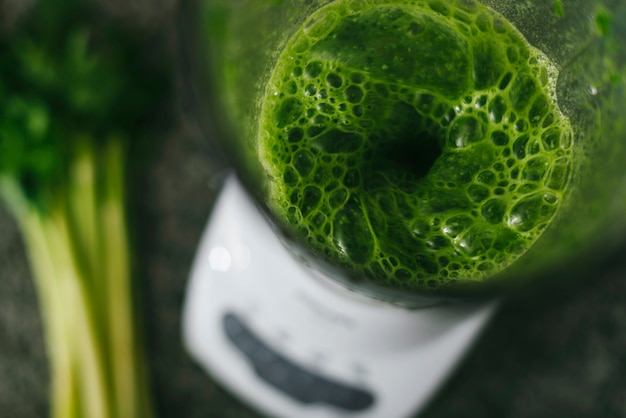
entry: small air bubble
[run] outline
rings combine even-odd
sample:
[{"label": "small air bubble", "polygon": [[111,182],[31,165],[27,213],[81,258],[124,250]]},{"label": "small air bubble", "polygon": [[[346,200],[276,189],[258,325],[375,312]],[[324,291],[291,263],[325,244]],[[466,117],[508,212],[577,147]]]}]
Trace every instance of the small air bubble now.
[{"label": "small air bubble", "polygon": [[326,78],[326,82],[330,87],[339,88],[343,84],[343,80],[341,76],[335,73],[329,73]]},{"label": "small air bubble", "polygon": [[317,105],[317,109],[322,113],[323,113],[327,115],[331,115],[335,113],[335,107],[327,103],[320,103]]},{"label": "small air bubble", "polygon": [[304,89],[305,95],[310,96],[315,96],[317,92],[317,90],[316,86],[312,84],[308,84]]},{"label": "small air bubble", "polygon": [[321,63],[317,61],[313,61],[313,62],[308,63],[305,68],[305,76],[309,77],[310,78],[314,78],[318,76],[322,71],[323,67],[322,63]]},{"label": "small air bubble", "polygon": [[355,85],[350,85],[345,91],[345,97],[348,102],[353,103],[358,103],[363,99],[364,95],[364,94],[363,90],[359,87]]}]

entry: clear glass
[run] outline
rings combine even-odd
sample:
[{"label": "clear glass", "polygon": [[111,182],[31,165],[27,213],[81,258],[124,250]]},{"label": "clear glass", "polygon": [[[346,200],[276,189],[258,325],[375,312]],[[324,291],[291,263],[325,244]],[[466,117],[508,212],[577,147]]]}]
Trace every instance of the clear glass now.
[{"label": "clear glass", "polygon": [[602,266],[602,261],[623,244],[626,228],[626,129],[621,110],[626,108],[625,83],[626,1],[547,0],[367,0],[191,0],[183,4],[183,50],[198,113],[207,133],[293,252],[349,288],[394,302],[425,295],[464,296],[506,291],[528,285],[571,286]]}]

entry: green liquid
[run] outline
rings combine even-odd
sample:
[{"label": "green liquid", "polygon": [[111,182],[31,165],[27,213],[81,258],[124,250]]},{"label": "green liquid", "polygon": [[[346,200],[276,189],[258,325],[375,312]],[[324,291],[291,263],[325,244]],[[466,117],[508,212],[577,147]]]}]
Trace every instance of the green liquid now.
[{"label": "green liquid", "polygon": [[316,11],[288,41],[273,70],[263,101],[259,127],[258,154],[269,179],[267,202],[279,221],[319,256],[350,271],[351,275],[386,286],[416,290],[435,290],[459,282],[482,282],[506,269],[531,247],[559,212],[571,170],[572,128],[557,106],[554,88],[557,72],[545,56],[529,44],[515,28],[495,12],[472,1],[408,1],[356,2],[339,0]]}]

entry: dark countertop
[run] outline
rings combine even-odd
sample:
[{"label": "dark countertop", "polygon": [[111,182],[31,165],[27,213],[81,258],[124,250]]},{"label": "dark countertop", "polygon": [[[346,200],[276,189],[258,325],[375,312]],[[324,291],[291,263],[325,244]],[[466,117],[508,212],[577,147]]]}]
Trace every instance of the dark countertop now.
[{"label": "dark countertop", "polygon": [[[616,265],[583,287],[558,296],[551,294],[506,301],[461,365],[424,413],[422,418],[479,417],[569,418],[626,417],[626,264]],[[163,143],[153,160],[138,177],[133,209],[137,276],[142,289],[143,312],[147,326],[148,353],[159,417],[207,418],[242,418],[258,416],[218,388],[189,358],[180,343],[180,314],[187,277],[197,242],[210,210],[215,190],[209,159],[210,146],[191,122],[180,115],[163,132]],[[36,296],[16,226],[4,211],[0,208],[0,418],[38,418],[47,416],[47,368]]]}]

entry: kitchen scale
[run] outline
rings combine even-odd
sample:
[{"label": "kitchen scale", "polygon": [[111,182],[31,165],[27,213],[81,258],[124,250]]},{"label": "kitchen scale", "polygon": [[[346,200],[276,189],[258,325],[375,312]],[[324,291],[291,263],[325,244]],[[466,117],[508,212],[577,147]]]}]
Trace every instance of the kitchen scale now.
[{"label": "kitchen scale", "polygon": [[362,295],[345,288],[324,273],[304,263],[287,248],[233,174],[226,179],[201,240],[189,280],[183,316],[184,344],[196,361],[220,384],[262,413],[276,418],[319,418],[342,417],[367,418],[394,418],[414,416],[426,403],[458,362],[496,308],[497,302],[429,303],[420,308],[406,309]]}]

